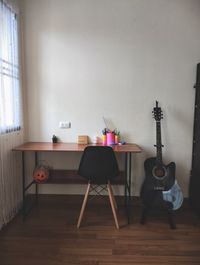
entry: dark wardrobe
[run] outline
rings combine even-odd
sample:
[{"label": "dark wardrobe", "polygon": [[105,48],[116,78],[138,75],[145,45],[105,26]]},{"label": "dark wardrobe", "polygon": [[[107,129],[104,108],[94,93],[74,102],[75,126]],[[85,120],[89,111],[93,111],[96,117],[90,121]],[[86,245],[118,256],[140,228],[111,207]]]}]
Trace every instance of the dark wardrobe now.
[{"label": "dark wardrobe", "polygon": [[196,83],[194,87],[196,90],[195,102],[194,113],[194,120],[193,139],[193,143],[192,162],[192,166],[190,182],[189,191],[189,201],[192,208],[200,217],[200,63],[198,63],[197,66],[197,74]]}]

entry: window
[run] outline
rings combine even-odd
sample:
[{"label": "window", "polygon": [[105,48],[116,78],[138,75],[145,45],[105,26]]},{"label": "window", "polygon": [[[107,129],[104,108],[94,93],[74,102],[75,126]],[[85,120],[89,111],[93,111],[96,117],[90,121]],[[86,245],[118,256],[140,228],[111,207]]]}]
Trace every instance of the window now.
[{"label": "window", "polygon": [[20,130],[21,125],[20,104],[20,92],[19,69],[18,43],[18,27],[17,14],[12,7],[8,4],[6,0],[0,0],[0,134],[6,133],[18,130]]}]

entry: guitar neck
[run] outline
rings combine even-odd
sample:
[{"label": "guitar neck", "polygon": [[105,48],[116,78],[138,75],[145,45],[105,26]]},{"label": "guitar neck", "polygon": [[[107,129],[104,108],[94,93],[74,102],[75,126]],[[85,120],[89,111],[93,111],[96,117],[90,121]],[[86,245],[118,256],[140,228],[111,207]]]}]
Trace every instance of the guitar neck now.
[{"label": "guitar neck", "polygon": [[156,121],[156,144],[157,154],[156,158],[157,164],[162,164],[162,148],[161,133],[161,125],[160,121]]}]

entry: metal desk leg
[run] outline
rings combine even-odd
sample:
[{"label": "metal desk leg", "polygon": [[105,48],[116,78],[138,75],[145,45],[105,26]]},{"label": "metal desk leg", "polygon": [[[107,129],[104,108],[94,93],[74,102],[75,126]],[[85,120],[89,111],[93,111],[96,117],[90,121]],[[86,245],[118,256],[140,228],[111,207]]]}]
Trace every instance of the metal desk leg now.
[{"label": "metal desk leg", "polygon": [[125,198],[125,206],[127,210],[127,192],[128,188],[127,175],[128,174],[127,169],[127,153],[125,153],[125,169],[124,167],[125,171],[125,175],[126,177],[124,190]]},{"label": "metal desk leg", "polygon": [[[24,222],[25,220],[25,219],[28,214],[33,207],[34,206],[33,202],[32,205],[28,205],[27,201],[26,200],[26,191],[34,184],[36,185],[35,190],[35,203],[37,203],[38,197],[38,184],[33,180],[27,185],[26,186],[25,169],[25,153],[26,152],[22,151],[22,217]],[[37,165],[37,153],[35,153],[35,165]],[[27,207],[28,206],[30,207]]]},{"label": "metal desk leg", "polygon": [[[38,184],[39,183],[35,182],[35,197],[36,205],[38,202]],[[35,168],[38,164],[38,155],[36,151],[35,154]]]},{"label": "metal desk leg", "polygon": [[125,205],[127,212],[127,217],[128,225],[130,222],[130,215],[131,199],[131,153],[126,153],[125,156],[125,173],[126,177],[125,190]]},{"label": "metal desk leg", "polygon": [[23,220],[25,220],[26,212],[25,213],[26,208],[25,201],[25,190],[26,192],[25,187],[25,167],[24,158],[24,154],[23,150],[21,155],[22,161],[22,214]]},{"label": "metal desk leg", "polygon": [[130,215],[131,199],[131,153],[128,153],[127,160],[128,158],[127,169],[127,174],[128,190],[128,199],[127,212],[128,220],[128,224],[130,224]]}]

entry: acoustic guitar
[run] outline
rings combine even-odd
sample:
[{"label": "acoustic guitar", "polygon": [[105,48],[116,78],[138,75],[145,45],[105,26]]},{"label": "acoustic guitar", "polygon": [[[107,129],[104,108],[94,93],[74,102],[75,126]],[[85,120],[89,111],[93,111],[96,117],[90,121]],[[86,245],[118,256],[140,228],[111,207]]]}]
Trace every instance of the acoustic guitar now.
[{"label": "acoustic guitar", "polygon": [[144,204],[149,205],[153,203],[156,204],[161,204],[165,200],[170,201],[173,205],[173,209],[179,208],[183,201],[183,197],[180,188],[175,180],[175,171],[176,167],[174,162],[172,162],[167,165],[164,164],[162,158],[162,149],[163,147],[161,139],[161,120],[163,117],[162,111],[160,107],[158,107],[158,101],[156,101],[156,105],[153,109],[152,113],[154,118],[156,122],[156,145],[154,145],[156,148],[156,157],[152,157],[145,160],[144,164],[145,174],[145,179],[141,191],[141,197]]}]

